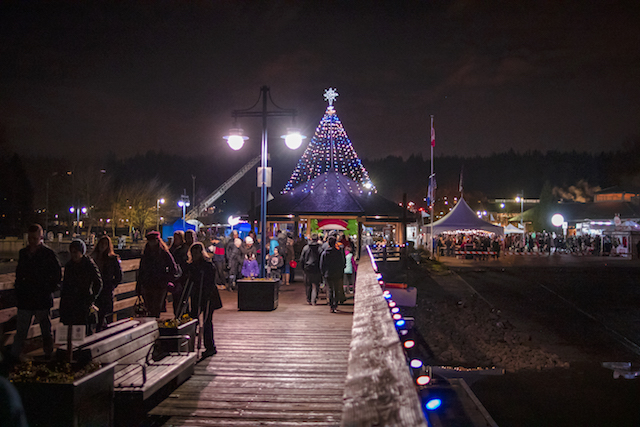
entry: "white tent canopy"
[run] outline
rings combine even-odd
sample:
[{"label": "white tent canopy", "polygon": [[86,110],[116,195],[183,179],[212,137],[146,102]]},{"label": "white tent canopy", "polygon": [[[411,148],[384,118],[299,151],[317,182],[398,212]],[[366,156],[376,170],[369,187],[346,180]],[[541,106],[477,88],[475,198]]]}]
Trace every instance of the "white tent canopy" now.
[{"label": "white tent canopy", "polygon": [[433,223],[433,232],[435,235],[449,231],[467,231],[482,230],[502,236],[504,232],[503,227],[494,225],[481,219],[471,209],[462,197],[452,210],[445,216],[439,220]]},{"label": "white tent canopy", "polygon": [[520,228],[515,226],[511,224],[507,225],[509,226],[504,227],[504,234],[524,234],[524,230],[520,229]]}]

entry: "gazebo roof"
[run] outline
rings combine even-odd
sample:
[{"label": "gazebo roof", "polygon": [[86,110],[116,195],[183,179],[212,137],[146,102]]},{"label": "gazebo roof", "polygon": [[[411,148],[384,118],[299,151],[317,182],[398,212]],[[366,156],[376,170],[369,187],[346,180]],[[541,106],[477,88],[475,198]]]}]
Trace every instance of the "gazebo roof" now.
[{"label": "gazebo roof", "polygon": [[403,208],[397,204],[363,187],[358,183],[337,172],[327,172],[298,186],[290,192],[276,196],[268,204],[268,215],[342,215],[379,216],[397,218],[402,216]]}]

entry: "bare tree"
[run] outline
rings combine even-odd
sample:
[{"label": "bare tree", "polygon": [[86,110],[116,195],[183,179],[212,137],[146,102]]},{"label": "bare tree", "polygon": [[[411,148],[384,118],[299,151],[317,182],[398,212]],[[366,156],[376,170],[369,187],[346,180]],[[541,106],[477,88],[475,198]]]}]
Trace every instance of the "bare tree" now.
[{"label": "bare tree", "polygon": [[128,225],[130,235],[134,229],[139,230],[143,235],[156,224],[156,203],[158,198],[162,195],[168,193],[168,185],[160,183],[157,178],[150,181],[140,181],[125,184],[115,192],[116,196],[112,202],[110,210],[113,234],[118,225]]}]

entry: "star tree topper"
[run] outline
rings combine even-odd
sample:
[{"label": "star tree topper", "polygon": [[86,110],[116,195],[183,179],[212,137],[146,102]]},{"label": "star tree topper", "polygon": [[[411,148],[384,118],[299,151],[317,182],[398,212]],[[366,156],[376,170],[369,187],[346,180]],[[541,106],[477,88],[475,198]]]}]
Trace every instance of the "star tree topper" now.
[{"label": "star tree topper", "polygon": [[330,88],[324,91],[324,99],[329,102],[329,105],[332,106],[334,101],[338,96],[339,95],[337,91],[333,88]]}]

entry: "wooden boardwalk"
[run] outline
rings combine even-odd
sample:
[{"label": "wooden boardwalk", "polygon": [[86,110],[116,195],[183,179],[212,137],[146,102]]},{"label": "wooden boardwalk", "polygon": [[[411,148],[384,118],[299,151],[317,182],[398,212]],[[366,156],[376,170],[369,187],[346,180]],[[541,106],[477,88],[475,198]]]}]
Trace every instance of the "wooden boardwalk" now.
[{"label": "wooden boardwalk", "polygon": [[303,284],[296,281],[293,285],[280,287],[279,309],[269,312],[237,311],[237,294],[221,290],[224,307],[214,313],[214,332],[218,354],[199,363],[193,376],[149,413],[154,417],[163,417],[165,426],[339,426],[343,409],[343,396],[352,331],[353,299],[349,299],[346,305],[341,305],[337,314],[331,314],[325,300],[319,300],[319,305],[311,306],[306,303]]}]

